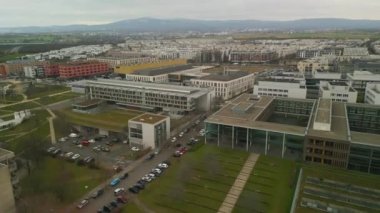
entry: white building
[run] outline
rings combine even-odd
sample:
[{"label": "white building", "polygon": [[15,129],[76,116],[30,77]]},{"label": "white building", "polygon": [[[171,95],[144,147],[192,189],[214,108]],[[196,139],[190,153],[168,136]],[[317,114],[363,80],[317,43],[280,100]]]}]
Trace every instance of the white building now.
[{"label": "white building", "polygon": [[254,86],[253,94],[263,96],[284,97],[296,98],[305,99],[306,97],[307,91],[306,89],[305,80],[287,79],[278,79],[274,78],[272,79],[263,79],[258,81],[257,85]]},{"label": "white building", "polygon": [[380,83],[367,83],[365,94],[365,103],[377,105],[380,105]]},{"label": "white building", "polygon": [[359,93],[348,84],[344,82],[335,82],[321,81],[320,84],[320,96],[321,98],[330,99],[333,101],[341,102],[356,103],[358,94]]},{"label": "white building", "polygon": [[127,58],[108,57],[98,57],[94,58],[89,58],[86,60],[91,61],[95,61],[107,63],[109,66],[114,68],[120,65],[131,65],[147,63],[153,63],[158,61],[158,59],[154,57],[145,57]]},{"label": "white building", "polygon": [[203,87],[212,88],[215,92],[215,96],[223,98],[223,100],[227,100],[232,98],[253,88],[255,76],[253,73],[249,73],[240,71],[227,71],[221,74],[213,74],[196,79],[190,79],[190,84],[197,87]]},{"label": "white building", "polygon": [[150,147],[153,149],[159,149],[170,137],[170,118],[167,116],[146,113],[128,121],[129,135],[129,140],[132,145],[141,147],[146,148]]},{"label": "white building", "polygon": [[8,129],[13,127],[17,125],[22,123],[25,119],[27,119],[31,117],[31,113],[30,110],[23,110],[25,111],[14,112],[14,118],[11,120],[4,121],[0,119],[0,131]]},{"label": "white building", "polygon": [[367,83],[376,82],[380,82],[380,74],[373,74],[372,72],[366,71],[355,71],[351,74],[347,74],[347,80],[349,80],[352,87],[356,89],[365,89],[367,84]]},{"label": "white building", "polygon": [[317,57],[304,60],[297,63],[297,68],[300,72],[305,73],[309,72],[313,73],[318,72],[326,72],[334,69],[334,66],[336,58],[335,56],[324,56],[322,57]]},{"label": "white building", "polygon": [[25,77],[30,78],[35,78],[37,73],[36,72],[36,68],[38,67],[32,66],[26,66],[24,67],[23,68],[23,69]]}]

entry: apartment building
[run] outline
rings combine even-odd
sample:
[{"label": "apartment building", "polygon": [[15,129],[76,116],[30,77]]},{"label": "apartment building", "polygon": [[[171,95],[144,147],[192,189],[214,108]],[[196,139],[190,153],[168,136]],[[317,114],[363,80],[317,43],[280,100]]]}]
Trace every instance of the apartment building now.
[{"label": "apartment building", "polygon": [[157,68],[153,69],[135,70],[134,72],[127,74],[125,74],[125,79],[129,81],[147,82],[160,83],[167,83],[169,82],[169,78],[168,74],[175,72],[181,71],[193,68],[193,66],[191,65],[185,64],[187,65],[181,65],[165,67]]},{"label": "apartment building", "polygon": [[128,123],[128,128],[129,140],[132,145],[145,148],[150,147],[153,149],[160,149],[164,144],[170,137],[170,117],[161,115],[147,113],[129,120]]},{"label": "apartment building", "polygon": [[356,103],[357,101],[358,92],[354,89],[347,83],[345,82],[321,81],[320,84],[320,96],[321,98],[330,99],[333,101],[341,102]]},{"label": "apartment building", "polygon": [[58,68],[59,70],[59,77],[65,79],[76,78],[85,77],[104,74],[109,72],[109,68],[107,63],[97,62],[92,61],[89,61],[85,62],[80,62],[64,64],[60,64]]},{"label": "apartment building", "polygon": [[0,148],[0,204],[0,212],[9,213],[15,213],[16,211],[15,201],[14,190],[18,188],[18,178],[13,173],[17,170],[17,166],[14,160],[13,161],[14,156],[15,156],[13,152],[3,149]]},{"label": "apartment building", "polygon": [[95,58],[89,58],[86,60],[91,61],[96,61],[104,63],[107,63],[109,67],[114,68],[121,65],[131,65],[147,63],[153,63],[158,61],[159,60],[155,57],[145,57],[127,58],[108,57],[97,57]]},{"label": "apartment building", "polygon": [[277,54],[275,51],[263,50],[248,50],[244,51],[236,50],[232,50],[229,56],[229,61],[233,63],[262,63],[271,61],[277,58]]},{"label": "apartment building", "polygon": [[376,83],[380,82],[380,74],[375,74],[371,72],[367,71],[355,71],[352,73],[348,73],[347,76],[347,81],[348,79],[350,85],[358,92],[358,101],[359,103],[363,103],[365,99],[365,93],[367,85],[367,83]]},{"label": "apartment building", "polygon": [[255,76],[253,73],[251,73],[240,71],[224,71],[223,73],[215,74],[208,75],[203,77],[190,79],[190,84],[193,86],[203,88],[212,88],[215,92],[215,97],[221,97],[224,101],[232,98],[253,88]]},{"label": "apartment building", "polygon": [[152,111],[164,111],[168,112],[172,115],[183,115],[194,110],[205,111],[209,111],[214,97],[214,93],[211,89],[181,86],[162,84],[157,84],[120,80],[98,79],[99,80],[86,81],[82,81],[72,84],[73,91],[77,90],[74,88],[84,89],[89,98],[103,100],[126,106],[140,108]]},{"label": "apartment building", "polygon": [[380,82],[378,83],[367,83],[365,94],[365,103],[377,105],[380,105]]},{"label": "apartment building", "polygon": [[330,57],[324,56],[326,57],[319,57],[311,58],[301,61],[297,63],[297,68],[300,72],[305,73],[310,73],[315,74],[313,73],[320,72],[335,71],[337,68],[337,64],[336,57],[334,56],[328,56]]},{"label": "apartment building", "polygon": [[0,77],[3,76],[7,76],[8,70],[7,66],[5,65],[7,64],[0,64]]}]

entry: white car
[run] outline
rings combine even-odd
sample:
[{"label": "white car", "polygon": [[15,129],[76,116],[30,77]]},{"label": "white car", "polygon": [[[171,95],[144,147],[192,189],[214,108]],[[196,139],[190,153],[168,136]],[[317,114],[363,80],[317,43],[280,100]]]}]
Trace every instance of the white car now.
[{"label": "white car", "polygon": [[91,139],[87,141],[90,143],[95,143],[95,139]]},{"label": "white car", "polygon": [[67,140],[65,139],[67,138],[63,137],[59,139],[59,142],[65,142]]},{"label": "white car", "polygon": [[114,190],[114,195],[117,196],[123,193],[125,190],[124,188],[118,188]]},{"label": "white car", "polygon": [[89,201],[86,199],[85,199],[81,201],[77,206],[78,209],[80,209],[87,205]]},{"label": "white car", "polygon": [[71,158],[74,154],[73,152],[69,152],[65,154],[66,159],[67,158]]},{"label": "white car", "polygon": [[152,172],[155,173],[161,174],[162,172],[160,169],[156,168],[152,169]]},{"label": "white car", "polygon": [[76,155],[73,155],[71,159],[73,160],[77,160],[80,156],[79,154],[74,154]]},{"label": "white car", "polygon": [[75,133],[72,133],[68,136],[71,138],[75,138],[79,136]]},{"label": "white car", "polygon": [[177,138],[175,137],[173,137],[171,141],[172,143],[176,142]]},{"label": "white car", "polygon": [[168,168],[168,165],[165,163],[160,163],[159,165],[158,163],[158,168],[162,168],[160,169],[164,168]]},{"label": "white car", "polygon": [[152,178],[151,178],[147,175],[143,176],[141,179],[144,181],[151,182],[152,180]]},{"label": "white car", "polygon": [[132,147],[131,150],[134,151],[138,151],[141,150],[137,147]]},{"label": "white car", "polygon": [[180,132],[179,137],[183,137],[184,133],[185,132]]},{"label": "white car", "polygon": [[151,173],[147,174],[147,176],[148,176],[152,179],[153,179],[157,176],[155,174]]}]

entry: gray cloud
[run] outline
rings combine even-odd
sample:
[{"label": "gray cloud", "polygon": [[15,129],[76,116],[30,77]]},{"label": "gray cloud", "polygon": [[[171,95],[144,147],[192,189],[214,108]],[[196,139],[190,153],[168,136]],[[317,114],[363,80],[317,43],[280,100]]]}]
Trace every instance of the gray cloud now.
[{"label": "gray cloud", "polygon": [[96,24],[112,22],[118,20],[142,17],[173,18],[214,19],[218,20],[235,19],[283,20],[288,20],[304,18],[320,18],[325,17],[340,18],[363,19],[380,19],[380,14],[378,11],[380,4],[380,0],[321,0],[317,1],[313,0],[236,0],[232,1],[212,0],[97,0],[6,0],[0,0],[0,27],[25,26],[38,26],[55,25],[78,24]]}]

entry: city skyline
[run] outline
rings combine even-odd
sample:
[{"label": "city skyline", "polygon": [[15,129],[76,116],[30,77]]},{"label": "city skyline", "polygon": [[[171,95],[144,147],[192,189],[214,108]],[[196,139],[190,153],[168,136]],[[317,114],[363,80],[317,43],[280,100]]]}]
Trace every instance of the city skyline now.
[{"label": "city skyline", "polygon": [[325,0],[319,1],[317,4],[313,1],[305,1],[287,0],[279,2],[275,0],[239,0],[232,2],[223,2],[223,4],[216,0],[204,1],[197,0],[193,1],[181,1],[167,0],[158,2],[154,2],[147,0],[132,0],[128,1],[114,0],[105,2],[98,0],[81,0],[80,2],[71,0],[64,1],[60,0],[51,1],[41,0],[31,2],[24,0],[1,2],[0,15],[0,27],[41,26],[83,24],[104,24],[127,19],[146,17],[169,19],[177,18],[211,20],[243,20],[247,19],[264,20],[289,20],[315,18],[339,18],[380,20],[380,14],[376,11],[380,6],[380,2],[368,0],[335,0],[331,1]]}]

